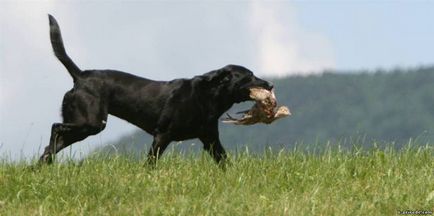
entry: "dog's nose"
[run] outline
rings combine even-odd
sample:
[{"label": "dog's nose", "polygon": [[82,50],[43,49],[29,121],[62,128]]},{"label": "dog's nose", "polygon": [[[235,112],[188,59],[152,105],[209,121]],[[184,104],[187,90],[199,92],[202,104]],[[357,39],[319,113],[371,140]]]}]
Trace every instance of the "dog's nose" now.
[{"label": "dog's nose", "polygon": [[273,83],[269,82],[268,83],[269,89],[267,90],[272,90],[274,87]]}]

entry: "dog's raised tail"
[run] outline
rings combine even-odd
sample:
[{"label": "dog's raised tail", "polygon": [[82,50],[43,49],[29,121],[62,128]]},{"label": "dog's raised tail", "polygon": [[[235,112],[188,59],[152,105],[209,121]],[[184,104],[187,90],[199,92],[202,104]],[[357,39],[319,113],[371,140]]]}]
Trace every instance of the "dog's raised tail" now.
[{"label": "dog's raised tail", "polygon": [[49,19],[50,33],[50,38],[53,50],[55,55],[59,60],[66,68],[72,77],[74,81],[74,83],[78,79],[79,79],[81,71],[79,67],[74,63],[66,53],[63,43],[60,28],[56,20],[52,15],[48,14]]}]

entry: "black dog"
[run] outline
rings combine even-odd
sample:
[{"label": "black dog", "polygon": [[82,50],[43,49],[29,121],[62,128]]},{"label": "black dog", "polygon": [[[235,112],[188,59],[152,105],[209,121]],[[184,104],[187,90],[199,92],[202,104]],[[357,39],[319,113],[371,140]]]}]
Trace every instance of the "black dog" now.
[{"label": "black dog", "polygon": [[64,148],[91,135],[95,135],[105,128],[108,114],[112,114],[133,124],[155,137],[148,155],[148,160],[152,165],[172,141],[178,141],[195,138],[199,138],[203,144],[205,150],[209,152],[218,164],[227,157],[219,139],[218,124],[218,118],[235,103],[251,100],[249,96],[249,87],[260,87],[270,90],[274,87],[269,83],[254,76],[251,71],[241,66],[232,65],[188,79],[177,79],[170,81],[155,81],[114,70],[80,70],[66,53],[61,36],[60,29],[54,17],[49,15],[51,45],[56,56],[66,68],[74,80],[74,87],[64,95],[62,109],[63,123],[54,123],[52,126],[50,142],[40,159],[41,162],[51,163],[54,155]]}]

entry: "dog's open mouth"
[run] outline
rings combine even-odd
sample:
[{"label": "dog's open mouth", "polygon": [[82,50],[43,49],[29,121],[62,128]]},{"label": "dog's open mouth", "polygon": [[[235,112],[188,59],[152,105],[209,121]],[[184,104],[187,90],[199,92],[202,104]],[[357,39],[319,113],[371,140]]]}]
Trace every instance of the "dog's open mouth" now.
[{"label": "dog's open mouth", "polygon": [[227,118],[222,120],[223,123],[230,123],[238,125],[250,125],[258,123],[262,123],[269,124],[278,119],[291,115],[291,114],[287,106],[281,106],[277,108],[277,101],[273,90],[270,91],[262,88],[250,88],[250,93],[249,95],[251,99],[255,100],[255,104],[248,110],[236,113],[244,115],[238,119],[227,114]]}]

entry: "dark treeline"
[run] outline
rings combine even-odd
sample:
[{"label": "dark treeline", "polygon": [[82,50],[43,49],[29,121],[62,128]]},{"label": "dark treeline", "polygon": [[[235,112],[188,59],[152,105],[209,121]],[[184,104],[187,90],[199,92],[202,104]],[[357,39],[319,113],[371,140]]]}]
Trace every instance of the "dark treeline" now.
[{"label": "dark treeline", "polygon": [[[220,135],[223,145],[229,150],[235,151],[246,147],[253,152],[259,152],[270,148],[276,150],[284,148],[291,149],[296,145],[300,148],[311,146],[324,146],[328,142],[346,147],[359,146],[370,146],[374,143],[394,143],[398,148],[407,143],[410,139],[421,145],[434,142],[434,66],[415,69],[371,72],[349,73],[323,73],[322,75],[289,77],[273,80],[278,103],[289,107],[293,115],[269,125],[240,126],[220,124]],[[146,152],[152,140],[151,136],[139,130],[133,134],[127,135],[114,144],[103,148],[103,152],[126,152],[139,154]],[[196,150],[201,148],[201,143],[195,140],[178,143],[172,143],[172,148],[184,150]],[[234,113],[245,108],[249,107],[253,104],[249,102],[234,106],[228,113]]]}]

